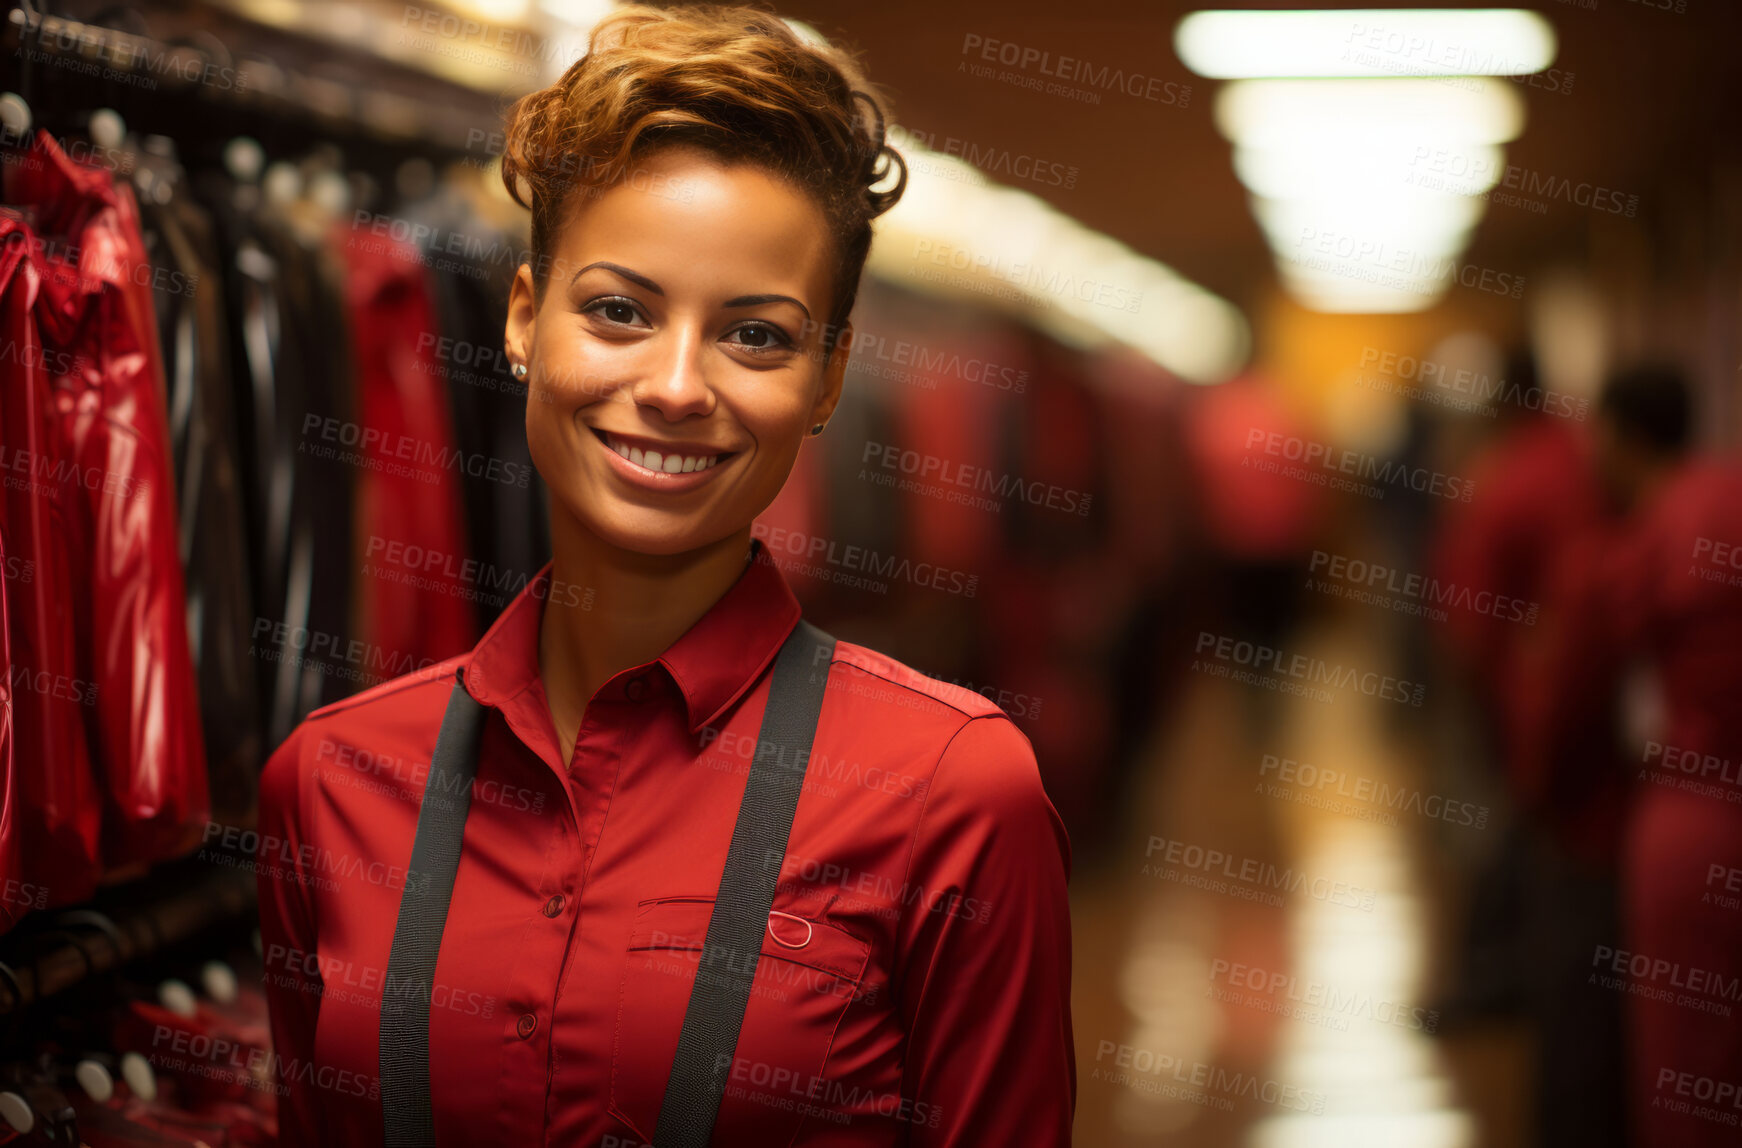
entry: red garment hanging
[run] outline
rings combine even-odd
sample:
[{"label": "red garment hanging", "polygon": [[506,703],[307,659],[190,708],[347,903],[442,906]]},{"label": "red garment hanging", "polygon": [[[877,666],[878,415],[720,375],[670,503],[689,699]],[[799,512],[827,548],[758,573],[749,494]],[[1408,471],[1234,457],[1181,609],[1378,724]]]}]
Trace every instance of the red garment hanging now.
[{"label": "red garment hanging", "polygon": [[55,480],[61,468],[52,418],[53,375],[71,372],[75,358],[61,346],[45,346],[39,324],[48,306],[43,297],[46,267],[37,235],[17,219],[0,214],[0,308],[6,354],[0,356],[0,471],[6,478],[0,497],[0,528],[7,558],[4,583],[8,628],[8,686],[14,737],[8,784],[16,786],[20,816],[6,827],[18,835],[20,896],[7,899],[7,925],[28,909],[79,902],[91,896],[101,869],[99,846],[101,802],[89,756],[85,725],[91,683],[82,676],[75,646],[67,546],[76,516],[74,484]]},{"label": "red garment hanging", "polygon": [[[0,593],[0,668],[5,670],[4,686],[0,686],[0,759],[0,932],[6,931],[39,900],[35,886],[22,880],[18,844],[21,815],[15,778],[13,754],[13,706],[9,627],[4,593]],[[6,562],[4,531],[0,529],[0,571],[10,575]],[[46,889],[42,889],[42,900],[46,905]]]},{"label": "red garment hanging", "polygon": [[366,661],[375,677],[389,678],[466,651],[481,636],[472,597],[488,580],[473,567],[463,519],[461,481],[530,483],[530,470],[485,457],[467,457],[457,446],[445,383],[434,358],[436,319],[417,248],[390,239],[340,229],[333,238],[346,263],[346,302],[351,313],[358,392],[359,449],[365,460],[357,482],[356,544],[360,561],[355,600],[360,635],[367,644]]},{"label": "red garment hanging", "polygon": [[207,777],[187,631],[163,382],[149,309],[150,275],[131,191],[103,172],[74,164],[46,133],[39,133],[32,163],[19,165],[15,192],[39,214],[43,234],[54,237],[44,261],[70,273],[45,275],[38,311],[47,343],[68,351],[67,370],[53,370],[55,446],[62,483],[72,483],[73,528],[68,532],[69,580],[54,591],[71,597],[83,676],[94,689],[95,754],[105,786],[103,861],[110,867],[177,857],[193,846],[209,813]]}]

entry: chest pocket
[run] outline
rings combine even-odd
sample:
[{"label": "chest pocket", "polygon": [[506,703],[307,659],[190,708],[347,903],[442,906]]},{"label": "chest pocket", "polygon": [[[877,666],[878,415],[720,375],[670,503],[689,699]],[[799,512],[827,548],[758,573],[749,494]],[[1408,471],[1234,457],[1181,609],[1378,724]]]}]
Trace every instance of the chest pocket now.
[{"label": "chest pocket", "polygon": [[[827,920],[775,912],[770,915],[743,1023],[714,1130],[715,1143],[790,1144],[808,1108],[827,1106],[823,1070],[837,1026],[848,1005],[859,995],[869,955],[869,944]],[[611,1079],[611,1111],[646,1143],[652,1140],[715,900],[686,897],[643,901],[634,922],[618,992]]]}]

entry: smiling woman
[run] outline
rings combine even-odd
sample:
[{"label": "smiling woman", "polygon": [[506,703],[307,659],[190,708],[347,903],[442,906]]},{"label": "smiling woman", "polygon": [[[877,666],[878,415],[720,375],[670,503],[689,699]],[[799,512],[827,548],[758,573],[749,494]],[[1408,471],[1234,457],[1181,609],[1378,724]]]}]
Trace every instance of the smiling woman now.
[{"label": "smiling woman", "polygon": [[[262,925],[286,1145],[471,1144],[930,1146],[1069,1144],[1076,1085],[1070,1012],[1069,844],[1024,734],[988,699],[816,630],[751,530],[837,407],[852,341],[849,320],[876,218],[902,195],[906,166],[884,139],[884,105],[851,59],[755,9],[624,9],[596,27],[585,57],[511,110],[502,177],[532,216],[532,257],[513,282],[504,342],[516,376],[527,381],[527,445],[549,492],[553,558],[471,652],[313,713],[271,758],[262,781],[262,835],[287,843],[295,865],[261,868]],[[430,763],[405,790],[357,785],[341,764],[362,759]],[[361,859],[405,873],[398,885],[370,880]]]}]

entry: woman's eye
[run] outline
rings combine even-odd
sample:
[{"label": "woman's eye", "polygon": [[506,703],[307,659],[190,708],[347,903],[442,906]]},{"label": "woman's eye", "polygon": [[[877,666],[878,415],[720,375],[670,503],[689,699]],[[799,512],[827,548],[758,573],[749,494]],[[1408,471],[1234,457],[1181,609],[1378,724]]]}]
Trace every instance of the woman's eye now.
[{"label": "woman's eye", "polygon": [[583,309],[584,313],[595,315],[610,323],[618,325],[632,325],[639,316],[638,308],[630,301],[622,298],[607,298],[595,301]]},{"label": "woman's eye", "polygon": [[744,350],[762,352],[783,349],[791,345],[791,340],[778,328],[763,324],[751,324],[733,329],[729,334],[736,339],[735,345]]}]

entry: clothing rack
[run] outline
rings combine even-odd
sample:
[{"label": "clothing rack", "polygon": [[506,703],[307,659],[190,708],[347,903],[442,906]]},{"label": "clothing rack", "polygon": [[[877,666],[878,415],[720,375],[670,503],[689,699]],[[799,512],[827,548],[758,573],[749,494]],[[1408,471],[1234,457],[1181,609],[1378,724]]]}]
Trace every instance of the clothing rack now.
[{"label": "clothing rack", "polygon": [[159,867],[146,879],[104,890],[89,904],[46,914],[41,922],[30,919],[0,942],[0,1023],[24,1013],[36,1003],[132,964],[168,953],[205,935],[227,927],[240,930],[253,921],[257,896],[251,870],[214,864],[210,857],[189,859]]},{"label": "clothing rack", "polygon": [[[293,33],[236,27],[236,40],[246,46],[235,52],[204,25],[169,40],[38,12],[26,6],[11,8],[5,29],[6,48],[19,59],[21,95],[35,112],[35,101],[52,98],[38,80],[44,67],[55,67],[55,92],[104,84],[128,105],[121,109],[131,123],[149,105],[196,103],[203,120],[200,131],[224,130],[209,122],[213,112],[237,133],[267,119],[279,126],[305,125],[324,139],[341,134],[371,145],[388,144],[430,155],[477,153],[477,141],[500,126],[493,99],[438,76],[380,58],[346,60],[330,45],[303,44]],[[141,123],[141,129],[173,136],[185,134],[190,121],[184,116],[165,116],[162,123]],[[281,62],[301,55],[317,60],[320,71]]]}]

